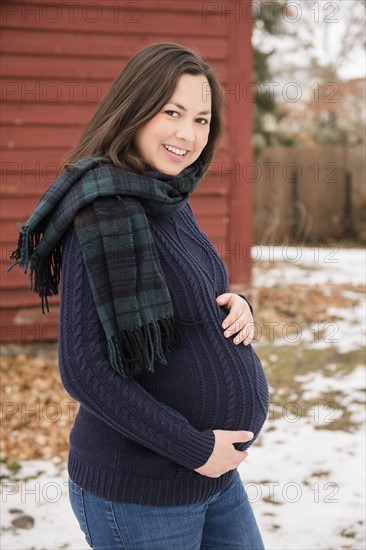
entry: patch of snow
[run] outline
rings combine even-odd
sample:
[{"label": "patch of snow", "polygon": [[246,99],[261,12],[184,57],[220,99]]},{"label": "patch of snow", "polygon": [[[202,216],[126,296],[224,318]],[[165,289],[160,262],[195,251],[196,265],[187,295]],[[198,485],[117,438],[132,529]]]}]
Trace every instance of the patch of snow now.
[{"label": "patch of snow", "polygon": [[[312,371],[304,375],[295,375],[294,379],[302,383],[302,388],[306,393],[305,399],[310,399],[316,397],[322,391],[346,391],[353,395],[356,392],[361,392],[366,390],[366,374],[365,367],[361,365],[359,366],[346,375],[338,372],[334,372],[334,376],[330,377],[325,376],[321,373]],[[334,364],[331,364],[327,367],[334,371]]]},{"label": "patch of snow", "polygon": [[330,307],[327,311],[328,314],[340,317],[341,318],[333,323],[335,331],[333,338],[337,340],[337,348],[342,352],[347,352],[366,345],[366,302],[365,298],[361,299],[359,295],[359,304],[344,308]]},{"label": "patch of snow", "polygon": [[[332,550],[344,548],[359,549],[365,548],[365,468],[364,459],[365,433],[363,428],[352,434],[338,431],[318,430],[306,419],[300,419],[294,424],[281,417],[271,423],[274,430],[264,429],[258,440],[261,444],[248,449],[248,457],[240,464],[238,469],[251,503],[267,550]],[[354,533],[352,537],[345,536]]]},{"label": "patch of snow", "polygon": [[359,302],[346,308],[341,308],[332,306],[327,309],[327,314],[330,318],[334,316],[338,319],[324,323],[314,323],[310,329],[301,329],[301,340],[305,343],[308,348],[324,349],[330,346],[334,346],[342,353],[346,353],[366,346],[366,298],[358,295]]},{"label": "patch of snow", "polygon": [[[317,285],[338,284],[350,284],[355,285],[366,283],[366,251],[362,249],[341,249],[336,246],[324,247],[318,244],[312,248],[297,245],[268,246],[258,245],[252,247],[251,253],[253,272],[253,286],[267,286],[293,284]],[[263,262],[276,262],[272,268],[263,270]]]},{"label": "patch of snow", "polygon": [[[14,475],[9,476],[8,468],[2,467],[2,475],[6,477],[2,481],[1,513],[2,519],[2,539],[1,548],[5,550],[57,550],[63,548],[70,550],[85,550],[90,549],[69,504],[68,495],[68,480],[66,463],[56,461],[34,460],[32,461],[21,461],[21,469]],[[18,515],[9,511],[13,509],[17,509],[34,518],[34,527],[30,529],[15,528],[10,522]]]},{"label": "patch of snow", "polygon": [[[316,400],[322,394],[330,392],[337,391],[342,393],[342,404],[351,414],[351,422],[365,423],[366,417],[365,402],[366,380],[366,371],[364,366],[360,365],[347,375],[336,373],[331,377],[324,376],[322,373],[312,371],[306,375],[294,375],[295,380],[301,382],[304,392],[302,396],[305,401]],[[314,408],[314,418],[316,417],[321,424],[337,421],[343,412],[337,410],[337,403],[330,402],[320,407]],[[355,400],[361,403],[354,403]]]},{"label": "patch of snow", "polygon": [[[253,264],[253,287],[293,284],[314,284],[321,285],[347,283],[353,285],[366,283],[366,251],[359,249],[342,249],[335,251],[333,259],[339,260],[339,264],[329,264],[324,260],[330,259],[325,255],[322,262],[314,262],[314,250],[299,247],[299,266],[283,260],[283,254],[286,258],[283,247],[262,247],[266,262],[269,258],[283,262],[278,266],[264,270],[260,264]],[[282,330],[283,334],[281,338],[276,338],[271,343],[274,347],[284,345],[295,345],[302,340],[309,348],[323,349],[333,345],[341,352],[345,353],[357,349],[366,345],[366,297],[358,292],[347,290],[340,290],[343,296],[352,300],[357,300],[355,304],[345,308],[331,307],[326,310],[329,317],[335,316],[338,320],[321,323],[314,323],[311,328],[303,328],[294,321],[285,325]],[[269,336],[268,330],[263,330],[260,337],[264,339]],[[295,332],[291,335],[287,330],[292,328]],[[313,270],[302,269],[310,266]]]}]

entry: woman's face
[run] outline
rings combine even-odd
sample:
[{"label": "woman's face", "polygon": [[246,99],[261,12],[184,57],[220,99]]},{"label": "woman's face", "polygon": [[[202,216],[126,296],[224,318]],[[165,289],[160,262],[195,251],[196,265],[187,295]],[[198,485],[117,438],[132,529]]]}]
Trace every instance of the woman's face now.
[{"label": "woman's face", "polygon": [[136,133],[135,144],[137,150],[147,164],[157,171],[171,175],[177,175],[197,159],[206,145],[208,140],[211,114],[211,93],[208,79],[203,75],[183,74],[178,81],[175,91],[169,100],[157,114]]}]

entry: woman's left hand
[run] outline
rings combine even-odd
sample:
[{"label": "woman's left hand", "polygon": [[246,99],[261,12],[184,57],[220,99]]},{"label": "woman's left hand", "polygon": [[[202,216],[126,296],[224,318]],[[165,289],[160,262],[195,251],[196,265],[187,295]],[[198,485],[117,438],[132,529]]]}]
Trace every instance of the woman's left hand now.
[{"label": "woman's left hand", "polygon": [[222,327],[224,330],[224,336],[228,337],[236,335],[233,341],[236,345],[242,343],[246,345],[250,344],[254,336],[254,320],[248,304],[245,299],[234,293],[225,293],[218,296],[216,300],[219,306],[224,306],[229,310],[229,314],[223,322]]}]

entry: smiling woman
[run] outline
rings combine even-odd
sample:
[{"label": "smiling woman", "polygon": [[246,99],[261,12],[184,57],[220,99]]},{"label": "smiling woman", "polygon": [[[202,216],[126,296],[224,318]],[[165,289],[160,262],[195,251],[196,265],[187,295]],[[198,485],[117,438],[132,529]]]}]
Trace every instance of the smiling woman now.
[{"label": "smiling woman", "polygon": [[71,506],[91,548],[127,548],[143,550],[208,550],[212,548],[263,549],[263,542],[236,467],[247,457],[246,450],[258,436],[268,414],[268,386],[259,358],[250,345],[253,334],[253,319],[250,306],[244,297],[228,292],[228,274],[224,262],[199,227],[188,201],[212,160],[221,132],[222,95],[214,71],[193,51],[177,44],[165,43],[148,46],[130,59],[67,159],[61,174],[45,193],[20,233],[18,247],[11,256],[22,269],[30,268],[31,285],[48,308],[47,297],[57,293],[62,270],[59,334],[59,369],[66,391],[81,404],[71,433],[68,467]]},{"label": "smiling woman", "polygon": [[[116,166],[143,174],[146,167],[146,160],[136,148],[136,137],[145,125],[154,125],[154,119],[160,120],[161,116],[174,119],[176,134],[166,136],[174,143],[165,143],[186,150],[190,142],[195,152],[199,149],[193,142],[202,142],[206,136],[206,142],[201,151],[196,157],[202,161],[202,176],[207,171],[222,134],[222,103],[223,99],[221,87],[214,71],[203,59],[190,49],[173,43],[163,43],[152,45],[141,50],[130,59],[113,84],[109,92],[84,130],[78,144],[69,154],[62,165],[61,172],[78,159],[93,156],[108,156]],[[205,127],[201,132],[193,132],[193,128],[196,124]],[[192,163],[193,154],[187,156],[186,166]]]},{"label": "smiling woman", "polygon": [[211,102],[211,94],[209,82],[205,76],[199,75],[183,74],[180,78],[172,97],[160,112],[156,115],[137,132],[135,140],[136,149],[149,165],[158,171],[173,175],[176,175],[199,158],[208,141],[210,128]]}]

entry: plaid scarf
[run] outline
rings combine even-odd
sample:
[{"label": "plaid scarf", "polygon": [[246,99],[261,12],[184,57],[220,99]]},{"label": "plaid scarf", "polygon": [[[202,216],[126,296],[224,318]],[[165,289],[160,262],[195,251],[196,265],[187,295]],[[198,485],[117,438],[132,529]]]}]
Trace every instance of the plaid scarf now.
[{"label": "plaid scarf", "polygon": [[124,378],[138,374],[145,369],[154,373],[153,363],[155,358],[167,365],[165,355],[179,340],[169,291],[167,287],[146,215],[156,216],[177,211],[183,207],[198,184],[202,173],[202,162],[198,160],[175,177],[155,171],[146,165],[147,171],[142,175],[121,169],[103,157],[91,157],[77,161],[78,167],[66,169],[44,193],[24,226],[18,224],[20,231],[17,249],[12,253],[10,258],[16,260],[7,271],[17,265],[26,272],[30,264],[30,290],[36,292],[42,298],[42,312],[49,311],[47,296],[58,295],[62,256],[62,237],[73,222],[81,248],[97,312],[107,338],[109,359],[113,368]]}]

